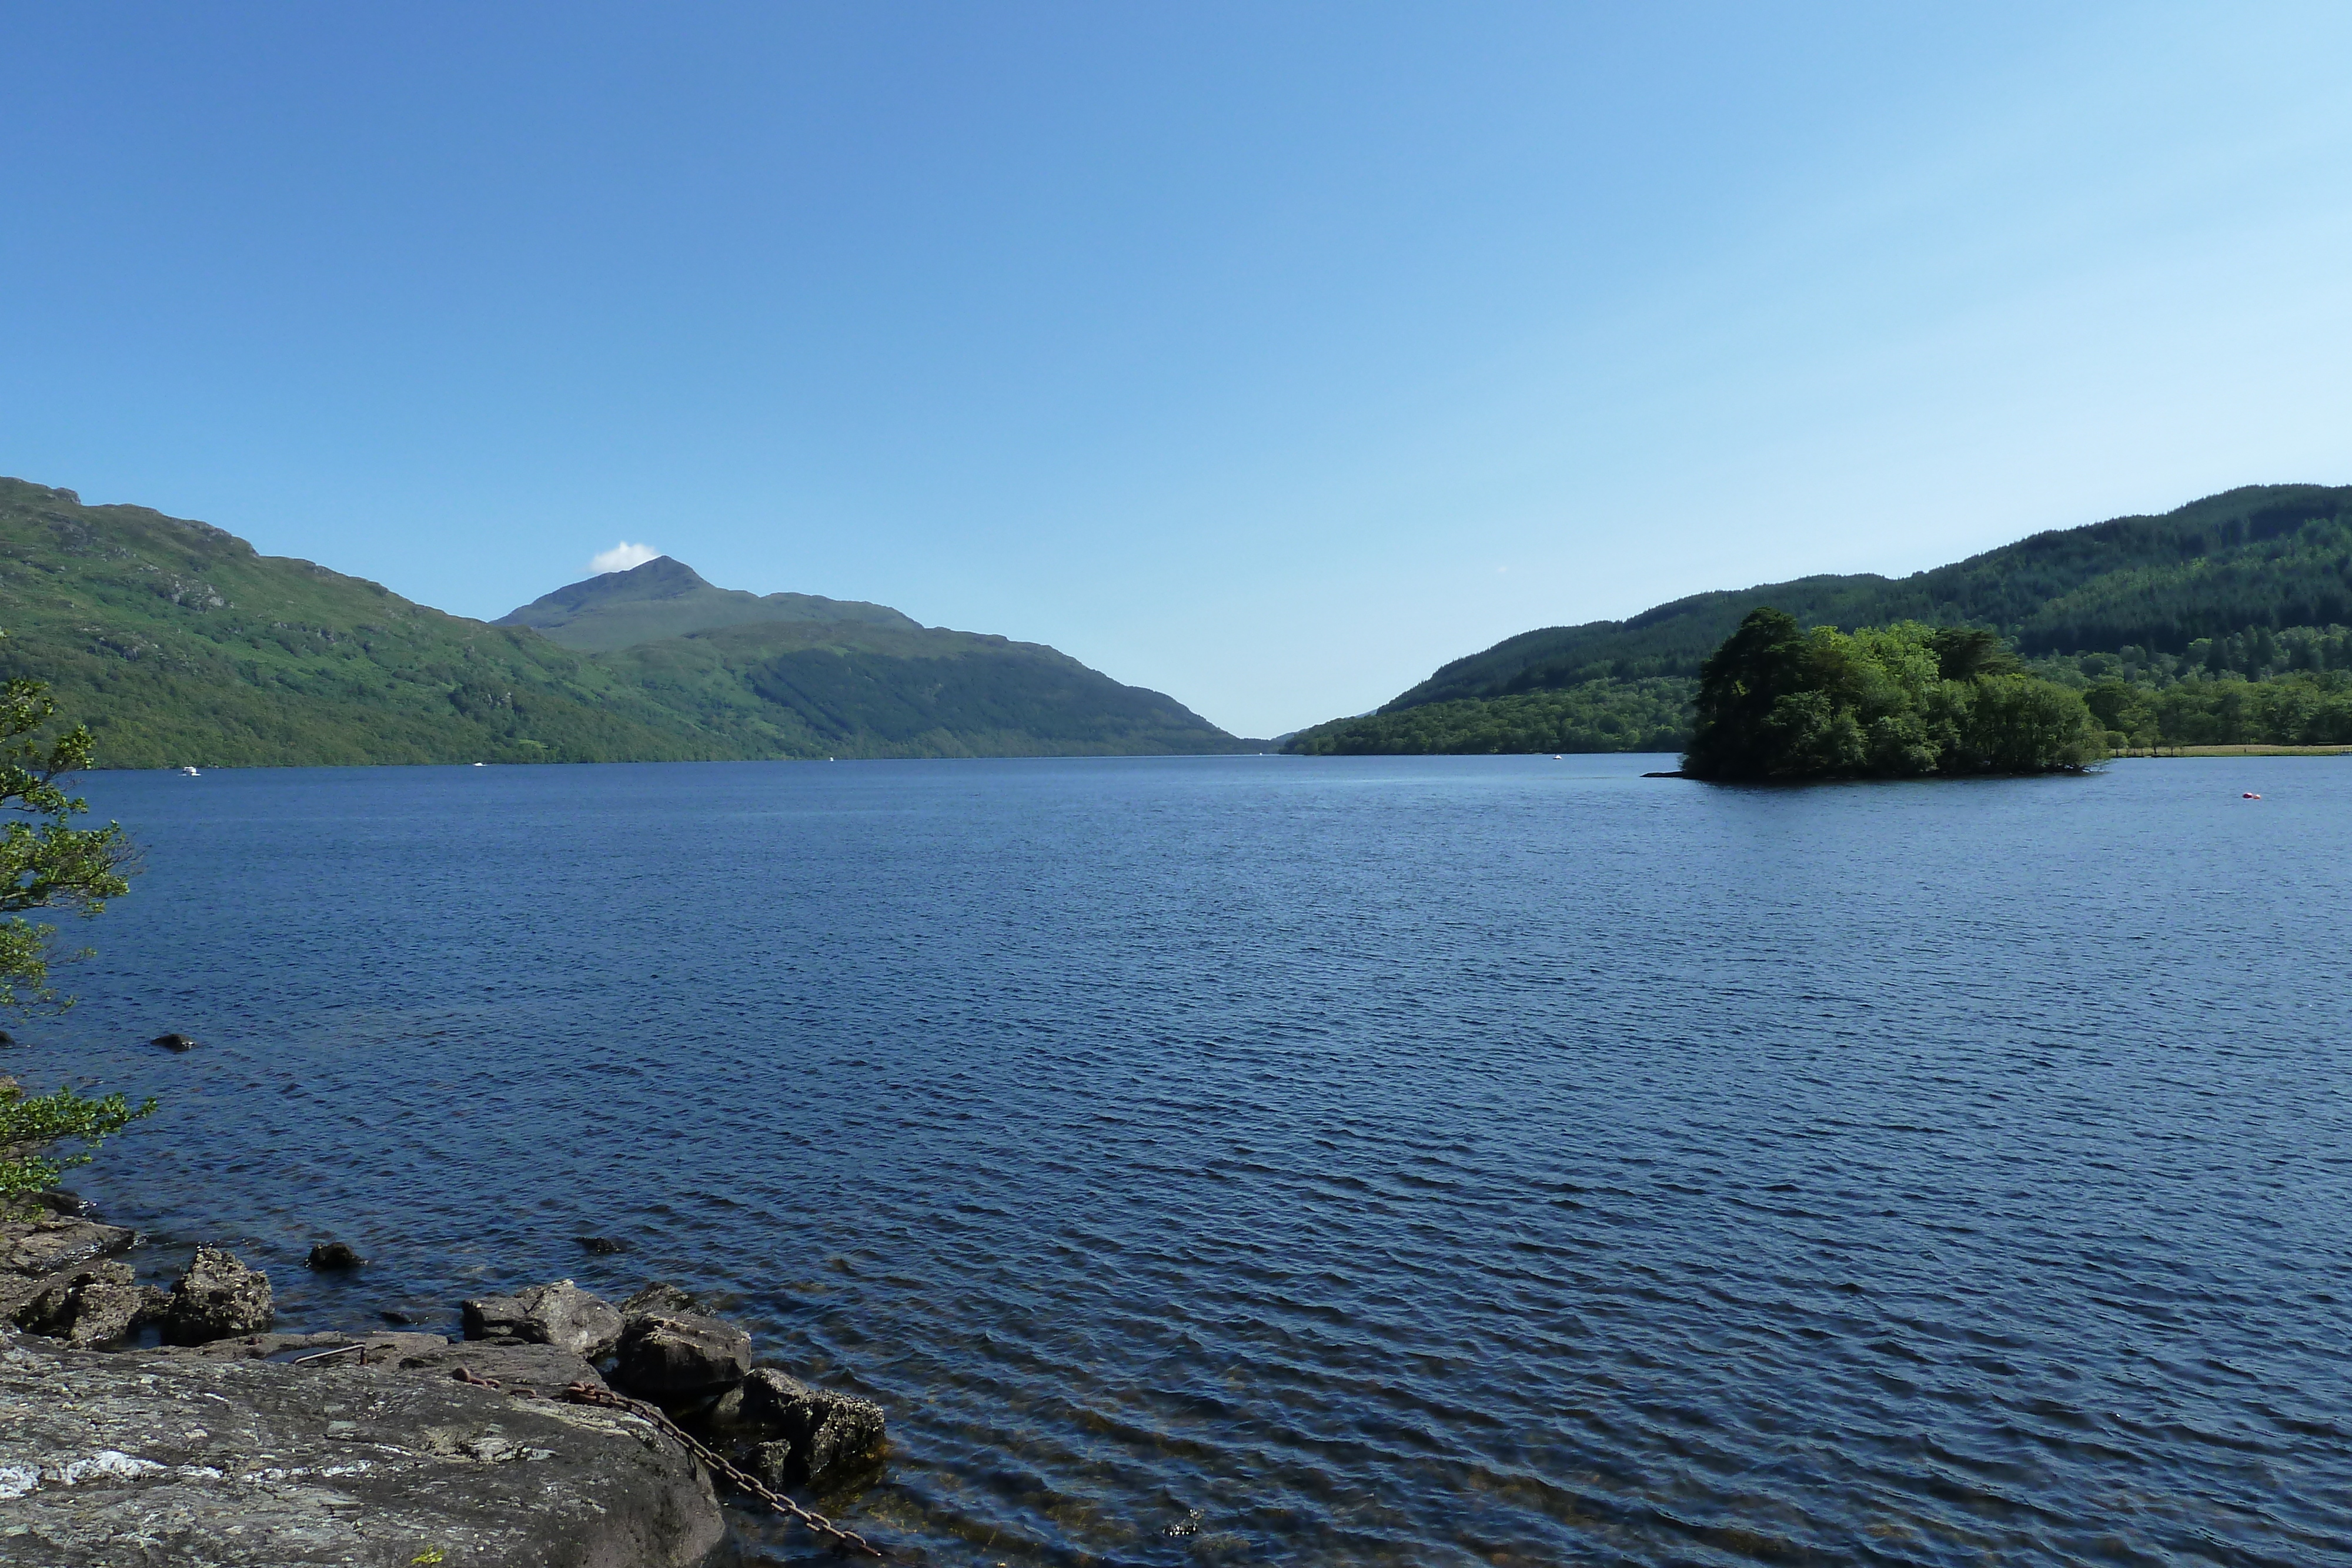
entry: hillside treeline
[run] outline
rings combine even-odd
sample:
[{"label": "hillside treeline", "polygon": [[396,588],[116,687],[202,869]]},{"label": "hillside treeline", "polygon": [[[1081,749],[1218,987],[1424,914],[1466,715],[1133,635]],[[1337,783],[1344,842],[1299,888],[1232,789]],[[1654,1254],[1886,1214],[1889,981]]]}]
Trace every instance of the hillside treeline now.
[{"label": "hillside treeline", "polygon": [[2198,641],[2267,629],[2352,622],[2352,486],[2249,486],[2201,500],[2159,517],[2137,517],[2040,534],[1956,563],[1894,580],[1872,574],[1830,575],[1690,596],[1624,620],[1533,630],[1444,666],[1382,708],[1387,713],[1429,703],[1562,688],[1593,680],[1690,676],[1751,610],[1767,605],[1783,610],[1805,625],[1825,624],[1849,630],[1903,622],[1991,627],[2028,655],[2144,649],[2179,655]]},{"label": "hillside treeline", "polygon": [[[2029,673],[2081,692],[2119,749],[2231,744],[2352,745],[2352,627],[2338,625],[2250,629],[2231,636],[2194,639],[2175,654],[2134,644],[2116,652],[2029,659]],[[1324,724],[1290,737],[1288,750],[1309,755],[1680,752],[1689,746],[1696,678],[1654,677],[1632,682],[1595,678],[1562,691],[1436,703]]]}]

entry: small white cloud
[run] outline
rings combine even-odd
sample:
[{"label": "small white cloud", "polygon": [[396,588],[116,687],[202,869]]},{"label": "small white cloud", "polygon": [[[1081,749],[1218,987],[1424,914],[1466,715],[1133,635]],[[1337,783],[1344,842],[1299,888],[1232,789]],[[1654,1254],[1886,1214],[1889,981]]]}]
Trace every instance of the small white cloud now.
[{"label": "small white cloud", "polygon": [[645,544],[622,541],[611,549],[595,554],[589,563],[593,573],[601,574],[626,570],[657,559],[660,552]]}]

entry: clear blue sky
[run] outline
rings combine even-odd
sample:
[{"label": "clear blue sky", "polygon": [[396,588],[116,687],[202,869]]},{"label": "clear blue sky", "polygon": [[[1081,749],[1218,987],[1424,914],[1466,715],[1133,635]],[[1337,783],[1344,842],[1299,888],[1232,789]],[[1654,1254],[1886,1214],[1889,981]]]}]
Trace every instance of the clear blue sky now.
[{"label": "clear blue sky", "polygon": [[2352,6],[2317,5],[1066,4],[129,5],[0,4],[0,471],[198,517],[459,613],[491,616],[570,580],[623,538],[678,556],[724,585],[877,599],[929,622],[1045,642],[1258,736],[1375,706],[1441,663],[1529,627],[1623,615],[1681,593],[1823,570],[1909,571],[2019,537],[2261,480],[2352,481]]}]

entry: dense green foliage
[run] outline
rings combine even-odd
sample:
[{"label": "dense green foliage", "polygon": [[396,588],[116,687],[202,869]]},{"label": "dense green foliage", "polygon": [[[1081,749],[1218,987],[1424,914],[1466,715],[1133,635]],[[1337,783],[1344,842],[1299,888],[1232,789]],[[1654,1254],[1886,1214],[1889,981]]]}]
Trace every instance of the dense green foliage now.
[{"label": "dense green foliage", "polygon": [[2252,630],[2238,636],[2197,640],[2177,656],[2131,645],[2118,653],[2049,657],[2033,662],[2034,672],[2079,688],[2116,746],[2134,747],[2220,745],[2352,745],[2352,629],[2332,626]]},{"label": "dense green foliage", "polygon": [[[797,596],[796,612],[830,605],[841,618],[727,628],[592,654],[564,647],[526,626],[496,626],[447,615],[305,561],[263,557],[226,531],[133,507],[84,507],[71,492],[0,479],[1,677],[39,674],[87,721],[108,767],[240,766],[1234,750],[1244,745],[1160,695],[1124,687],[1046,648],[919,627],[892,611]],[[774,657],[822,660],[793,681],[772,678]],[[706,584],[691,612],[730,597]],[[622,622],[603,621],[599,642]]]},{"label": "dense green foliage", "polygon": [[1596,680],[1568,688],[1482,700],[1459,700],[1335,721],[1300,732],[1286,741],[1286,750],[1305,755],[1579,753],[1622,751],[1679,751],[1687,740],[1690,700],[1696,685],[1692,679],[1655,678],[1628,682]]},{"label": "dense green foliage", "polygon": [[[132,848],[119,823],[95,829],[76,827],[73,819],[87,812],[86,802],[67,793],[61,780],[92,761],[92,737],[83,726],[58,733],[53,722],[58,708],[40,682],[22,678],[9,681],[0,695],[0,805],[19,814],[0,831],[0,1008],[70,1006],[49,984],[55,927],[26,921],[26,911],[64,907],[87,917],[101,914],[107,901],[127,893]],[[53,1185],[64,1169],[88,1161],[88,1148],[153,1110],[152,1101],[133,1108],[120,1095],[93,1100],[64,1088],[46,1096],[27,1096],[14,1080],[0,1080],[0,1211],[12,1210],[26,1195]],[[51,1146],[61,1140],[79,1140],[86,1147],[79,1155],[58,1155]]]},{"label": "dense green foliage", "polygon": [[581,652],[604,652],[706,631],[761,622],[867,623],[919,631],[919,624],[898,611],[881,605],[793,593],[761,595],[714,587],[685,564],[665,556],[625,571],[608,573],[562,588],[491,622],[499,626],[530,626],[561,645]]},{"label": "dense green foliage", "polygon": [[[88,1163],[95,1147],[104,1139],[153,1112],[157,1103],[151,1099],[133,1107],[121,1093],[94,1099],[64,1088],[44,1096],[28,1096],[13,1082],[0,1081],[0,1213],[15,1212],[30,1195],[54,1186],[66,1170]],[[83,1148],[70,1154],[58,1153],[55,1145],[68,1141],[80,1143]]]},{"label": "dense green foliage", "polygon": [[64,791],[61,779],[91,765],[93,738],[85,726],[57,733],[53,722],[58,708],[42,683],[18,677],[0,690],[0,807],[18,814],[0,831],[0,1009],[67,1005],[48,985],[55,927],[26,921],[25,911],[63,907],[88,918],[102,912],[107,900],[127,894],[132,848],[119,823],[95,829],[77,827],[72,819],[87,812],[87,802]]},{"label": "dense green foliage", "polygon": [[1843,632],[1821,625],[1807,631],[1784,612],[1766,606],[1753,611],[1701,667],[1692,739],[1683,769],[1696,778],[1727,780],[1916,777],[1933,774],[2030,773],[2086,768],[2107,756],[2105,732],[2076,691],[2021,672],[1998,637],[1979,628],[1932,628],[1917,622]]},{"label": "dense green foliage", "polygon": [[1803,622],[1852,629],[1906,621],[1991,626],[2029,653],[2119,652],[2129,645],[2177,654],[2200,639],[2352,621],[2352,487],[2248,486],[2210,497],[2158,517],[2131,517],[2038,535],[1948,566],[1892,580],[1876,575],[1822,576],[1679,600],[1625,620],[1528,632],[1449,664],[1387,706],[1386,712],[1432,703],[1580,685],[1595,679],[1691,674],[1751,609],[1770,603]]}]

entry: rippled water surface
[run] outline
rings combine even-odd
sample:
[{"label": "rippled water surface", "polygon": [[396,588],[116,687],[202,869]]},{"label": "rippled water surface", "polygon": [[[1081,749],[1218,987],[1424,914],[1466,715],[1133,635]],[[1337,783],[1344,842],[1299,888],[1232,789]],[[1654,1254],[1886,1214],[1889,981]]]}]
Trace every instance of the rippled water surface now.
[{"label": "rippled water surface", "polygon": [[[2352,1562],[2351,761],[2126,761],[2093,779],[1740,790],[1637,777],[1661,758],[1236,759],[262,771],[95,777],[88,793],[149,846],[139,890],[87,931],[102,954],[73,977],[86,1002],[7,1064],[163,1095],[167,1109],[79,1184],[113,1213],[180,1242],[224,1239],[271,1270],[290,1326],[325,1327],[564,1274],[612,1292],[660,1274],[716,1292],[778,1361],[886,1404],[896,1451],[875,1483],[832,1504],[932,1563],[2318,1563]],[[376,1260],[354,1283],[308,1277],[303,1250],[332,1233]],[[169,1028],[205,1041],[183,1058],[135,1043]],[[754,1532],[751,1551],[794,1560],[803,1545]],[[617,1259],[583,1253],[588,1232],[627,1242]]]}]

